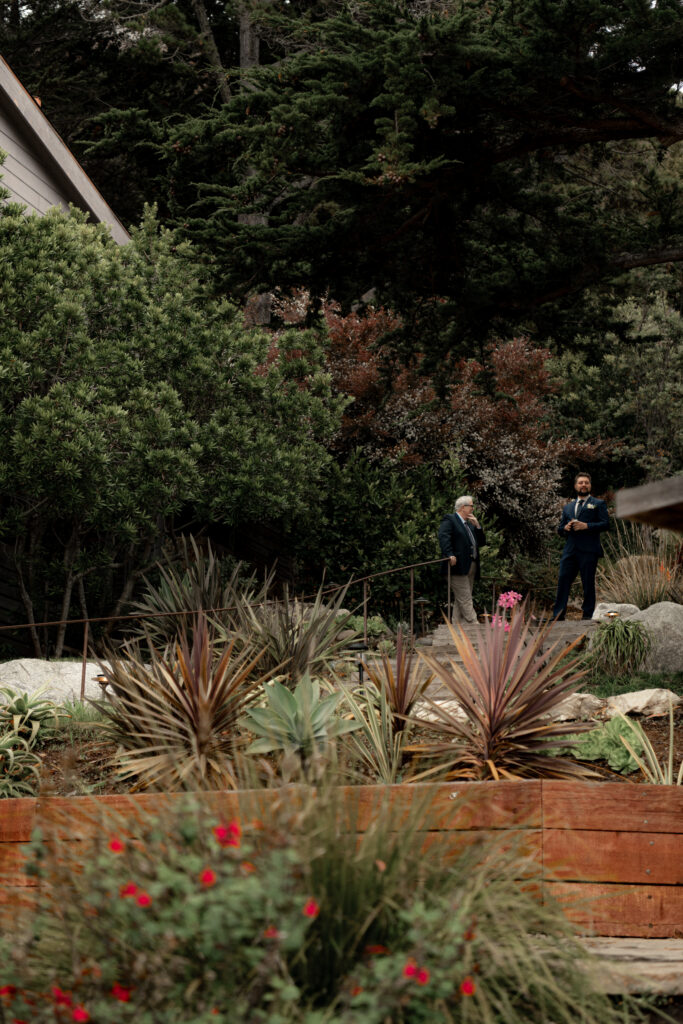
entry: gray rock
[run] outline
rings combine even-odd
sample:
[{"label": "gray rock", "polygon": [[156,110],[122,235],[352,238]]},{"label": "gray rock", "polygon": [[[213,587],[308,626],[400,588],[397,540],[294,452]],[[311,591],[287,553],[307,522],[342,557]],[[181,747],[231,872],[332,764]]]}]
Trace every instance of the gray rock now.
[{"label": "gray rock", "polygon": [[635,692],[617,695],[608,698],[605,713],[607,717],[613,717],[620,712],[624,714],[663,715],[668,714],[671,705],[674,709],[682,700],[671,690],[659,688],[653,688]]},{"label": "gray rock", "polygon": [[[39,659],[23,658],[0,664],[0,687],[9,687],[19,694],[27,693],[31,694],[41,689],[45,698],[60,703],[68,699],[80,699],[82,672],[82,662],[45,661]],[[100,671],[98,664],[88,661],[86,665],[85,682],[85,699],[99,699],[102,695],[102,690],[94,678]],[[0,701],[4,695],[0,694]]]},{"label": "gray rock", "polygon": [[599,621],[609,621],[608,612],[616,612],[622,618],[626,618],[636,614],[639,610],[638,606],[626,603],[605,603],[603,602],[596,605],[592,618]]},{"label": "gray rock", "polygon": [[600,711],[604,708],[607,703],[606,699],[585,693],[577,693],[571,695],[558,704],[548,717],[556,721],[573,721],[590,720]]},{"label": "gray rock", "polygon": [[683,605],[670,602],[660,602],[629,616],[629,621],[641,622],[650,635],[652,642],[651,650],[641,670],[645,672],[674,672],[683,671]]}]

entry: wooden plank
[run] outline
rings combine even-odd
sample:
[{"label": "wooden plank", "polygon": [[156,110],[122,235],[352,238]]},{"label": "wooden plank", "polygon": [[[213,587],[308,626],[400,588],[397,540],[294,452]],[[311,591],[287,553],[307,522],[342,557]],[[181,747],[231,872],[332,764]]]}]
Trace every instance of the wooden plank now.
[{"label": "wooden plank", "polygon": [[677,476],[643,485],[635,488],[623,489],[616,493],[616,515],[620,518],[630,519],[673,530],[683,530],[683,474]]},{"label": "wooden plank", "polygon": [[681,833],[683,829],[683,787],[647,785],[611,785],[603,782],[593,783],[544,781],[542,785],[543,813],[543,827],[557,829],[593,829],[600,831],[607,829],[628,832],[660,832]]},{"label": "wooden plank", "polygon": [[543,833],[544,845],[543,857],[544,877],[562,880],[597,882],[653,884],[674,886],[683,884],[683,836],[666,833],[635,833],[608,831],[574,831],[545,829]]},{"label": "wooden plank", "polygon": [[543,883],[544,896],[557,900],[570,920],[597,934],[609,936],[683,937],[683,890],[679,887],[648,885],[611,885],[584,883]]},{"label": "wooden plank", "polygon": [[484,782],[480,783],[464,782],[386,786],[346,787],[345,799],[358,807],[357,826],[359,831],[365,830],[376,817],[380,807],[386,801],[393,817],[398,821],[408,821],[412,816],[423,821],[430,830],[446,829],[451,830],[523,828],[539,828],[541,824],[541,781],[532,780],[520,782]]},{"label": "wooden plank", "polygon": [[36,810],[38,802],[35,798],[16,798],[0,800],[0,842],[25,842],[30,840],[35,823]]}]

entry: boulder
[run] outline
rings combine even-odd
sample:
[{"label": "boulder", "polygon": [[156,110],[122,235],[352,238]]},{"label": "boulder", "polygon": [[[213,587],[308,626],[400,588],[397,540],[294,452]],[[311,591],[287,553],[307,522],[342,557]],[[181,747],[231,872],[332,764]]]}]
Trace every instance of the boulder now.
[{"label": "boulder", "polygon": [[645,672],[676,672],[683,671],[683,605],[670,602],[662,602],[653,605],[628,617],[629,621],[641,622],[651,637],[652,644],[650,652],[641,669]]},{"label": "boulder", "polygon": [[613,696],[607,699],[605,713],[606,717],[613,717],[620,712],[624,714],[639,714],[653,716],[664,715],[668,714],[671,704],[675,709],[682,699],[668,689],[658,688],[652,688],[631,693],[627,693]]},{"label": "boulder", "polygon": [[626,603],[610,603],[602,602],[597,604],[592,617],[593,620],[602,621],[607,621],[612,617],[608,613],[617,613],[619,617],[624,618],[630,617],[639,611],[638,606]]},{"label": "boulder", "polygon": [[564,699],[551,713],[548,717],[556,721],[575,721],[590,720],[606,706],[608,700],[585,693],[575,693]]},{"label": "boulder", "polygon": [[[20,694],[26,693],[31,694],[38,690],[44,690],[42,696],[59,703],[69,699],[80,699],[82,672],[82,661],[49,661],[38,659],[22,658],[0,664],[0,687],[8,687]],[[85,677],[85,696],[89,699],[100,699],[103,691],[95,678],[100,672],[99,664],[87,661]],[[0,702],[5,695],[0,693]]]}]

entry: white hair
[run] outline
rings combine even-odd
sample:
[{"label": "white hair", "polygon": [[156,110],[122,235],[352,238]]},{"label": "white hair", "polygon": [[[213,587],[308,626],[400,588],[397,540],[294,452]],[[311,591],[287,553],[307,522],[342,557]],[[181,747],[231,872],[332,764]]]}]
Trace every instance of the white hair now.
[{"label": "white hair", "polygon": [[473,504],[473,500],[472,496],[464,495],[465,496],[458,497],[455,502],[454,511],[457,512],[463,505]]}]

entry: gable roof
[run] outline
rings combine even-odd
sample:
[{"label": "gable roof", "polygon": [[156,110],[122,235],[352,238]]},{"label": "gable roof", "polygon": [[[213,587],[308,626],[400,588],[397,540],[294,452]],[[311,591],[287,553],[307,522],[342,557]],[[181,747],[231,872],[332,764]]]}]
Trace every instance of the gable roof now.
[{"label": "gable roof", "polygon": [[0,169],[0,184],[10,191],[12,200],[22,203],[29,210],[42,215],[51,207],[57,205],[66,209],[70,203],[88,213],[93,222],[108,224],[113,239],[123,245],[131,239],[125,228],[108,205],[33,98],[22,85],[6,62],[0,56],[0,149],[7,153],[7,157]]}]

